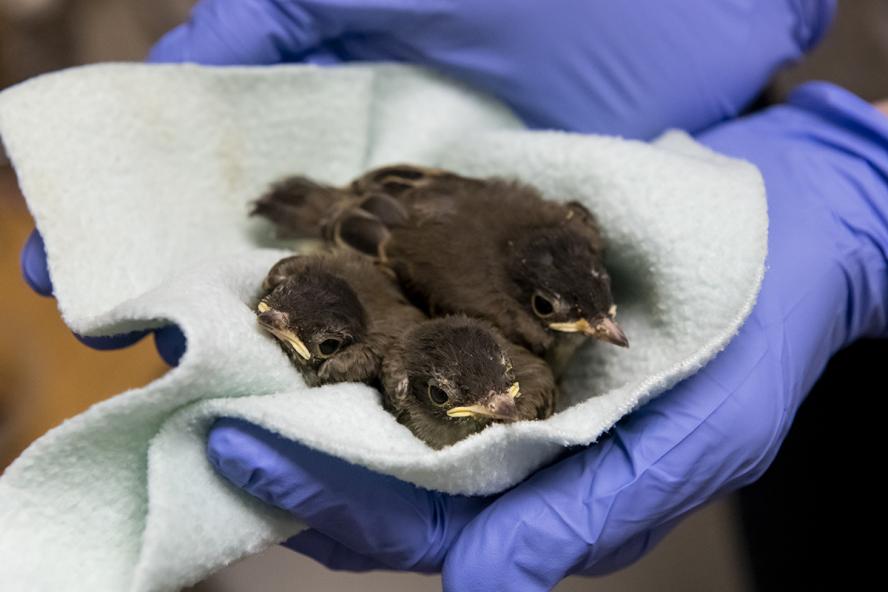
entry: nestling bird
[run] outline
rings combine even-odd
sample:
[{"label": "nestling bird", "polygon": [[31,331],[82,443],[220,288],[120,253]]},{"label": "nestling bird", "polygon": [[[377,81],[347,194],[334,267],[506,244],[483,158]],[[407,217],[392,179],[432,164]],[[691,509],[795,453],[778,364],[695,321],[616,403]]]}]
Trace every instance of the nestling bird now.
[{"label": "nestling bird", "polygon": [[337,382],[373,382],[378,378],[383,358],[405,329],[426,321],[425,315],[408,302],[394,280],[365,257],[346,251],[338,250],[290,257],[281,260],[272,267],[263,283],[263,296],[257,307],[259,324],[278,339],[285,351],[301,371],[307,383],[312,386]]},{"label": "nestling bird", "polygon": [[462,313],[490,321],[510,340],[548,357],[558,375],[574,351],[588,336],[626,347],[629,341],[614,319],[616,312],[608,273],[603,262],[603,242],[596,220],[588,210],[577,202],[562,203],[545,200],[536,189],[520,182],[495,178],[476,179],[441,170],[400,164],[370,171],[344,188],[334,188],[299,176],[281,181],[255,203],[253,213],[270,219],[282,234],[317,236],[375,257],[393,268],[407,291],[434,313]]},{"label": "nestling bird", "polygon": [[549,369],[541,359],[508,342],[485,322],[457,316],[431,320],[405,300],[393,277],[378,269],[370,259],[349,251],[338,250],[284,258],[271,269],[263,285],[264,296],[257,306],[258,323],[276,338],[311,386],[337,382],[363,382],[382,388],[386,408],[419,437],[437,449],[479,431],[491,423],[548,417],[555,408],[557,392]]},{"label": "nestling bird", "polygon": [[511,343],[486,322],[459,315],[430,320],[411,329],[398,343],[392,355],[386,357],[383,367],[383,381],[386,407],[417,436],[436,449],[450,445],[497,422],[544,419],[552,415],[556,406],[558,391],[550,368],[543,360],[521,347]]}]

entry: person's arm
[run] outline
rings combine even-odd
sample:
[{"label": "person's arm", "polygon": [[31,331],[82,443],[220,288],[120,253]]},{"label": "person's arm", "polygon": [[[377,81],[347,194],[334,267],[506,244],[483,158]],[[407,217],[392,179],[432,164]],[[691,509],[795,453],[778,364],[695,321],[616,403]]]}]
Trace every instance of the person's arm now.
[{"label": "person's arm", "polygon": [[[697,139],[719,152],[751,161],[762,170],[768,193],[770,223],[768,268],[759,298],[748,320],[726,349],[701,371],[622,420],[604,440],[547,468],[495,499],[471,501],[428,492],[377,475],[363,482],[359,492],[341,485],[346,475],[370,472],[332,459],[316,460],[319,454],[235,420],[222,421],[211,431],[207,452],[220,473],[255,496],[289,511],[313,527],[288,545],[335,569],[443,569],[445,590],[464,591],[500,589],[547,590],[569,573],[601,574],[627,565],[648,551],[681,517],[716,496],[756,480],[772,462],[800,404],[834,352],[862,336],[888,336],[888,119],[871,105],[832,85],[810,83],[793,94],[788,104],[704,132]],[[331,475],[319,467],[336,466]]]}]

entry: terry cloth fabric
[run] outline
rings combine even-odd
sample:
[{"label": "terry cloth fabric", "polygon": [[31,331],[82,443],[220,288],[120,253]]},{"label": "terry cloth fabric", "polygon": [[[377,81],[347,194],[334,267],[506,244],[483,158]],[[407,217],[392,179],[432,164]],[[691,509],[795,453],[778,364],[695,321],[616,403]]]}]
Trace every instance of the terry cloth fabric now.
[{"label": "terry cloth fabric", "polygon": [[[592,443],[624,414],[694,372],[726,345],[752,307],[763,273],[768,229],[762,178],[753,166],[714,154],[675,132],[650,145],[616,138],[526,131],[505,107],[456,83],[408,66],[368,65],[322,69],[293,65],[258,69],[135,65],[90,66],[37,78],[0,94],[0,132],[46,247],[59,308],[69,327],[83,334],[110,334],[176,322],[187,336],[188,348],[179,366],[147,386],[119,394],[55,428],[33,444],[0,478],[0,582],[9,590],[159,591],[176,589],[199,580],[227,563],[294,535],[300,523],[238,491],[214,473],[204,456],[207,430],[217,416],[242,417],[312,447],[427,488],[461,494],[489,494],[514,485],[566,446]],[[579,353],[564,381],[567,405],[550,420],[495,426],[442,451],[429,449],[381,408],[378,393],[366,386],[348,383],[309,390],[271,337],[259,330],[253,313],[264,273],[287,252],[270,240],[271,228],[247,216],[249,202],[280,176],[299,173],[341,184],[371,167],[397,161],[447,167],[467,174],[513,176],[533,183],[554,199],[578,199],[598,215],[606,233],[621,322],[633,345],[629,350],[594,344]]]}]

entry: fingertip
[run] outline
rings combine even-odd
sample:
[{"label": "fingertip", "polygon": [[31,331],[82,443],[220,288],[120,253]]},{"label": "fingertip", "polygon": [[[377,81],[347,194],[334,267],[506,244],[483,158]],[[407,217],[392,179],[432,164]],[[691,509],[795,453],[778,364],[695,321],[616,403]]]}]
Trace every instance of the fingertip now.
[{"label": "fingertip", "polygon": [[53,288],[48,269],[44,242],[39,232],[35,229],[31,233],[21,251],[20,265],[22,274],[27,284],[38,294],[44,296],[52,296]]},{"label": "fingertip", "polygon": [[827,33],[834,19],[836,12],[836,0],[807,0],[795,5],[800,12],[801,25],[798,32],[800,46],[807,52],[817,46]]},{"label": "fingertip", "polygon": [[160,328],[154,332],[155,344],[157,350],[162,359],[171,367],[177,366],[187,350],[187,339],[181,329],[175,324]]},{"label": "fingertip", "polygon": [[148,55],[146,61],[150,63],[177,63],[189,61],[187,50],[188,40],[187,22],[174,28],[161,37],[150,50]]},{"label": "fingertip", "polygon": [[120,349],[131,346],[139,341],[147,335],[147,331],[140,330],[121,334],[108,336],[84,336],[74,333],[75,337],[83,344],[93,349],[101,351]]},{"label": "fingertip", "polygon": [[237,2],[223,2],[219,0],[203,0],[196,4],[187,22],[177,27],[162,37],[149,53],[148,61],[157,63],[187,61],[209,65],[248,65],[271,64],[287,61],[319,44],[320,34],[314,21],[299,3],[289,3],[265,1]]},{"label": "fingertip", "polygon": [[207,458],[218,473],[238,487],[245,488],[255,494],[249,487],[255,481],[254,476],[257,470],[261,470],[261,461],[276,452],[266,444],[265,439],[277,437],[260,427],[240,419],[223,417],[217,420],[210,429],[207,440]]},{"label": "fingertip", "polygon": [[328,66],[339,65],[346,61],[335,47],[336,43],[327,43],[312,49],[297,57],[296,61],[317,66]]}]

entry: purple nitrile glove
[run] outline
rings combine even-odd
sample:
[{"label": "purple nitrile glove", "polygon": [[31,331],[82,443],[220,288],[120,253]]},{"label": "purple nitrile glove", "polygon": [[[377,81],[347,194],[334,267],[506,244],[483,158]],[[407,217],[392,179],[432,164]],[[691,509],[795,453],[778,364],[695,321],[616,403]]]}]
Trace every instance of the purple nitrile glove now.
[{"label": "purple nitrile glove", "polygon": [[734,116],[754,98],[778,67],[801,56],[824,32],[834,11],[835,0],[626,0],[607,2],[583,0],[499,0],[201,0],[193,10],[190,21],[167,34],[152,51],[152,60],[223,65],[307,61],[327,64],[342,61],[402,61],[432,67],[503,99],[531,126],[649,138],[672,126],[693,132]]},{"label": "purple nitrile glove", "polygon": [[289,511],[312,527],[287,544],[333,568],[361,570],[381,567],[443,571],[445,591],[548,590],[569,573],[601,574],[626,566],[652,547],[682,516],[716,496],[754,481],[771,463],[802,401],[834,352],[862,336],[886,336],[888,324],[888,118],[852,94],[829,84],[811,83],[798,89],[787,104],[715,128],[697,138],[720,153],[749,160],[760,168],[767,186],[770,218],[768,268],[757,303],[743,327],[727,348],[702,370],[625,418],[602,441],[547,467],[499,497],[474,500],[428,492],[325,456],[240,421],[221,420],[210,433],[207,452],[215,467],[232,482],[264,500]]},{"label": "purple nitrile glove", "polygon": [[[407,483],[308,448],[243,421],[225,418],[216,421],[208,442],[208,455],[213,467],[236,485],[246,489],[264,501],[294,512],[310,526],[317,529],[301,533],[286,543],[292,548],[306,553],[331,567],[353,570],[363,570],[383,568],[426,572],[439,571],[445,554],[464,524],[473,518],[487,503],[484,498],[446,495],[421,489]],[[345,551],[336,541],[347,541],[350,551]]]}]

